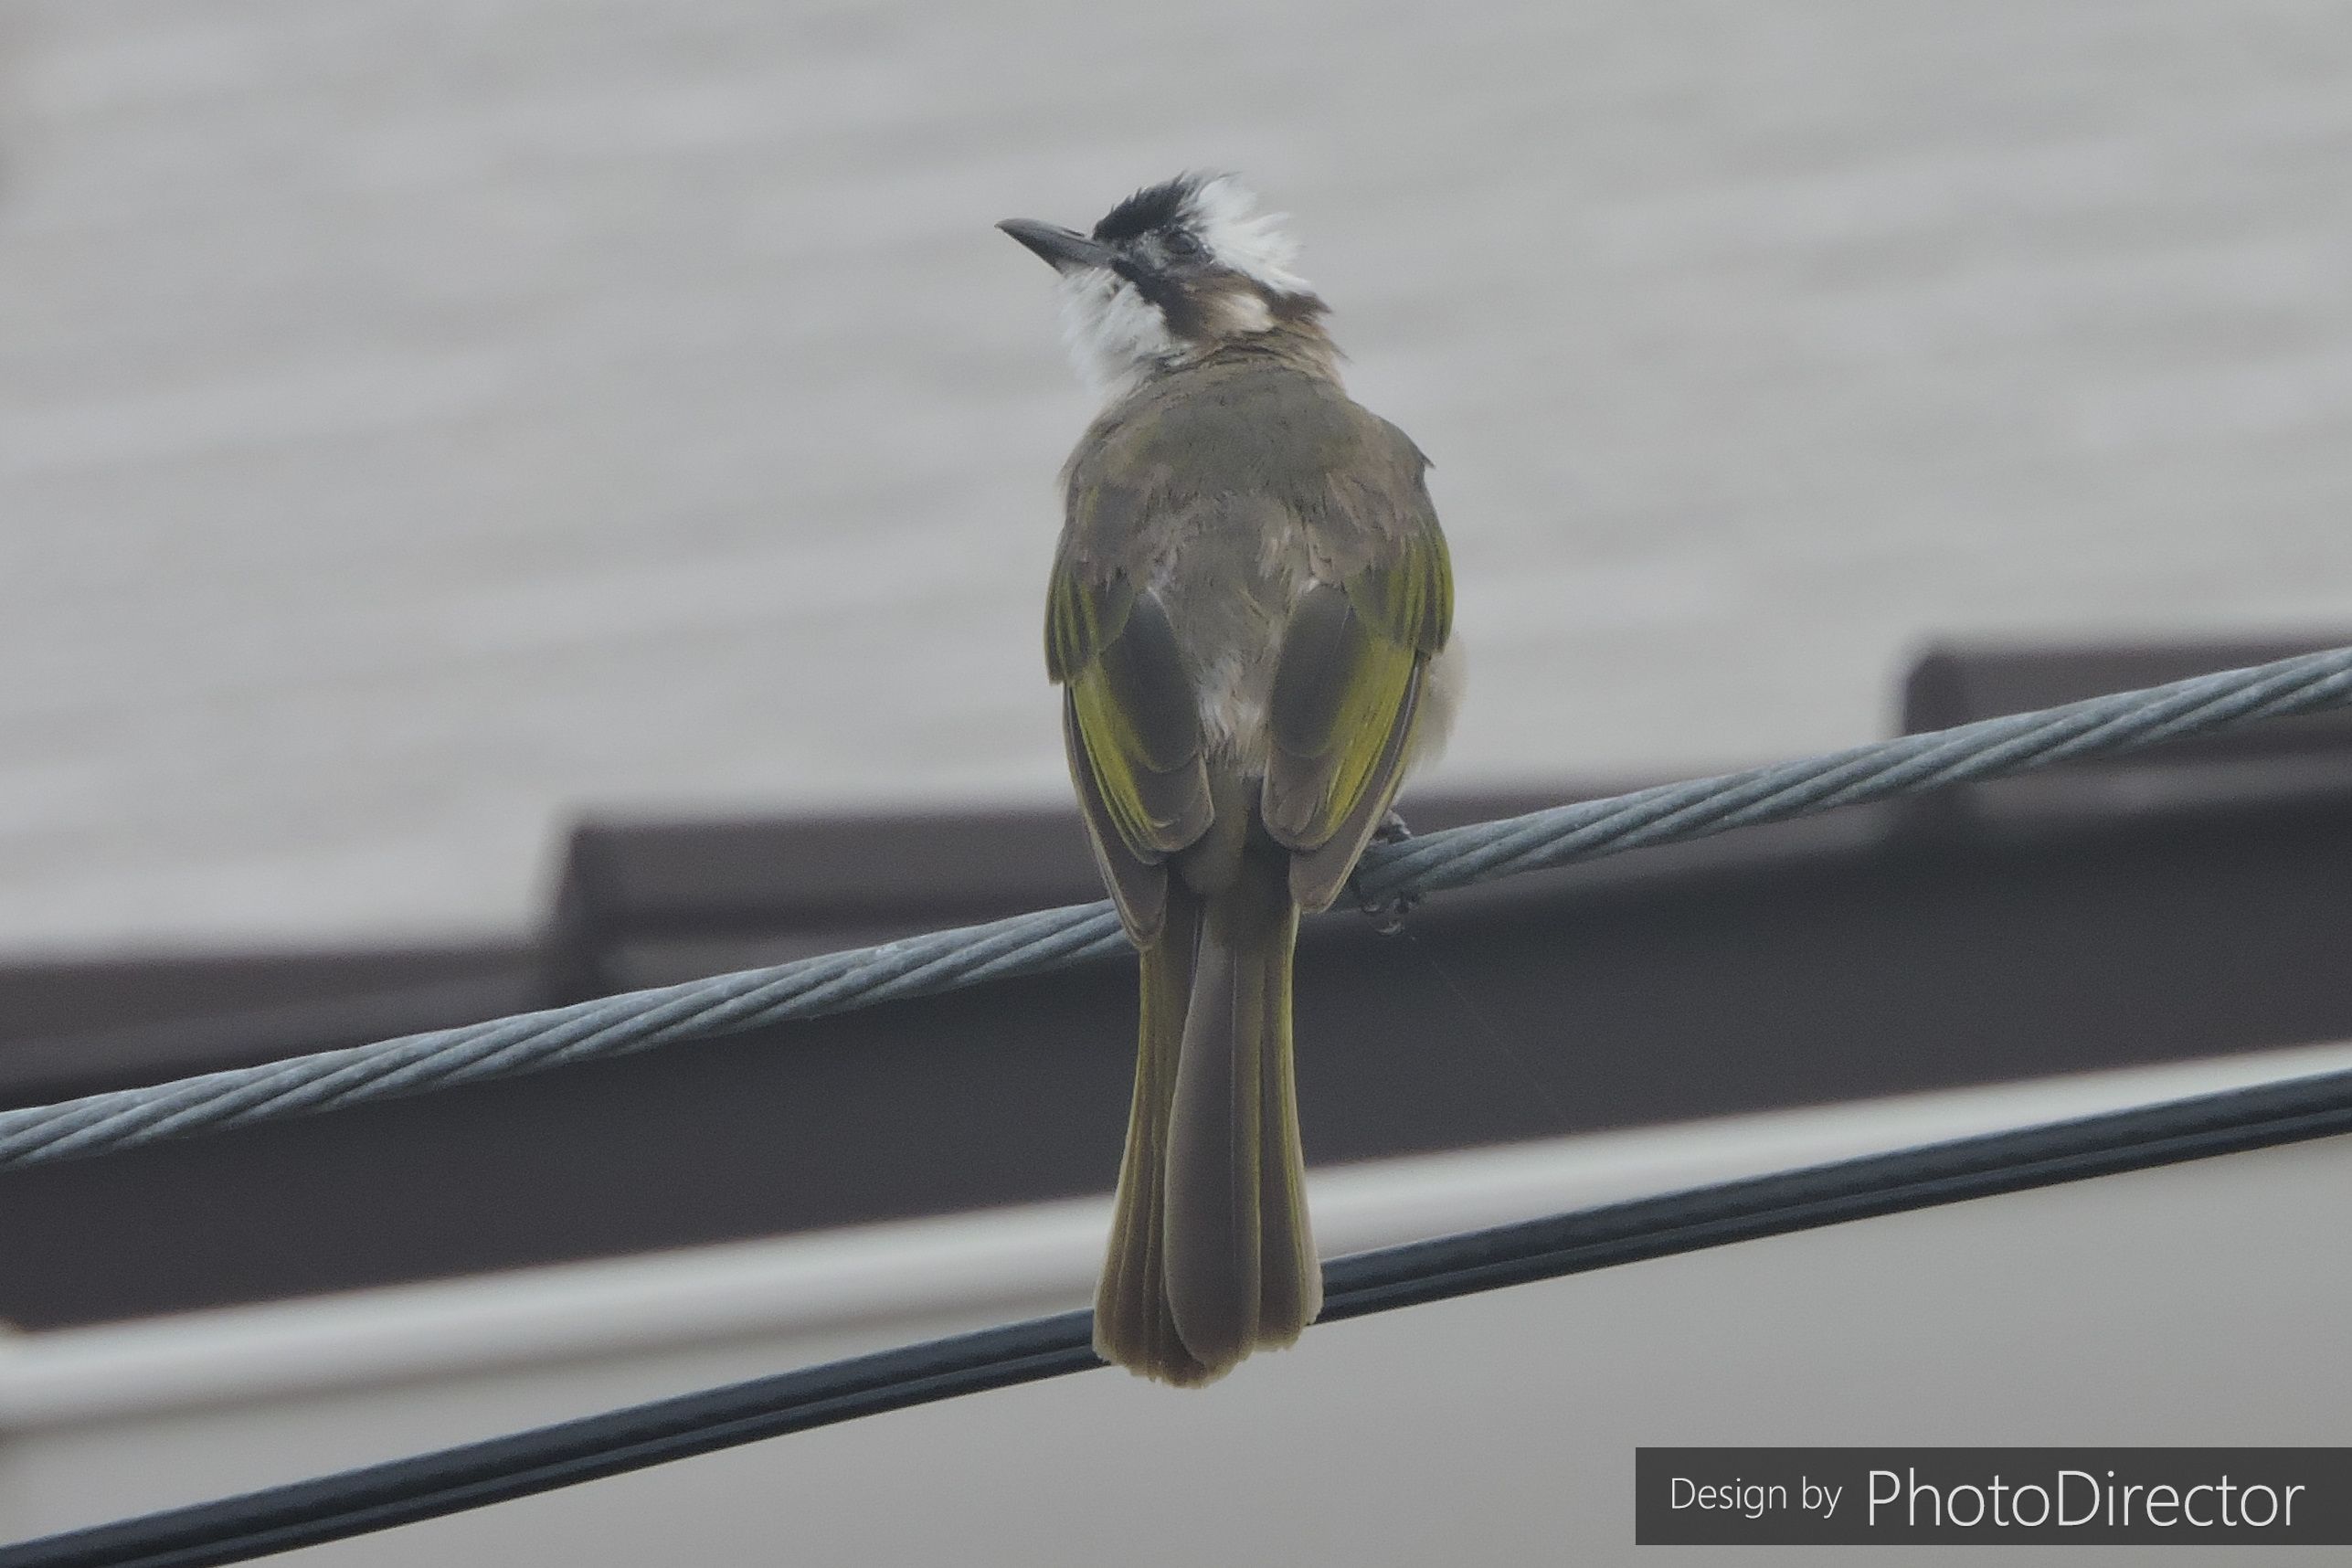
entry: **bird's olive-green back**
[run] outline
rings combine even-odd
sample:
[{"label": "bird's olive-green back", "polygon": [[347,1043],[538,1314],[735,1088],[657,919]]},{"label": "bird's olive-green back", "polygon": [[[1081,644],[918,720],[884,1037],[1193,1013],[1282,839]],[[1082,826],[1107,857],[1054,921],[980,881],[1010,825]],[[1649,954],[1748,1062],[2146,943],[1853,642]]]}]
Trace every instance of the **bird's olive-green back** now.
[{"label": "bird's olive-green back", "polygon": [[[1245,355],[1171,373],[1106,414],[1084,437],[1066,471],[1066,519],[1049,593],[1045,643],[1050,674],[1067,688],[1073,762],[1107,874],[1135,931],[1136,875],[1198,839],[1212,814],[1198,694],[1203,648],[1216,650],[1215,616],[1232,617],[1234,636],[1270,636],[1280,649],[1266,711],[1261,819],[1277,841],[1304,854],[1392,794],[1421,668],[1449,636],[1453,593],[1447,554],[1422,477],[1426,460],[1398,429],[1357,406],[1330,379],[1276,360]],[[1277,608],[1284,623],[1259,629],[1250,620]],[[1312,582],[1289,581],[1302,558]]]}]

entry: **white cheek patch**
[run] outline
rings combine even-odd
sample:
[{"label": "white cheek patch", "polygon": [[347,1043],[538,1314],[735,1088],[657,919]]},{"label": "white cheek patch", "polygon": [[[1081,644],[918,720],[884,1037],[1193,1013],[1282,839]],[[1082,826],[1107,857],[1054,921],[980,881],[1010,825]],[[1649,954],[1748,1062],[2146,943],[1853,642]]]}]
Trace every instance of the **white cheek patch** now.
[{"label": "white cheek patch", "polygon": [[1257,198],[1233,175],[1220,175],[1199,185],[1187,205],[1193,227],[1214,261],[1279,293],[1305,294],[1312,291],[1310,283],[1289,270],[1297,256],[1297,245],[1279,230],[1280,214],[1254,215]]},{"label": "white cheek patch", "polygon": [[1060,285],[1060,305],[1065,339],[1080,376],[1106,398],[1116,397],[1131,389],[1149,369],[1180,360],[1185,350],[1169,330],[1161,312],[1108,270],[1089,268],[1063,274]]}]

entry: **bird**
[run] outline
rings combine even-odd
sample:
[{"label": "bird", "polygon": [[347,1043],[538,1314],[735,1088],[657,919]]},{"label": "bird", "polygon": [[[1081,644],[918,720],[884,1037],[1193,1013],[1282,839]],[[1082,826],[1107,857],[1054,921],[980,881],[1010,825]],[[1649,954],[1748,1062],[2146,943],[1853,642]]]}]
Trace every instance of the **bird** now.
[{"label": "bird", "polygon": [[1442,746],[1458,694],[1450,556],[1425,481],[1429,460],[1401,430],[1348,397],[1320,296],[1294,269],[1297,248],[1236,175],[1193,172],[1136,191],[1085,232],[1032,219],[997,226],[1054,268],[1065,345],[1102,405],[1061,471],[1064,521],[1050,575],[1045,636],[1048,675],[1059,686],[1066,759],[1096,862],[1140,965],[1137,1074],[1092,1331],[1101,1359],[1162,1383],[1195,1387],[1219,1379],[1254,1351],[1291,1345],[1321,1309],[1321,1276],[1307,1207],[1293,1066],[1292,964],[1299,916],[1332,905],[1372,838],[1395,825],[1391,805],[1405,773]]}]

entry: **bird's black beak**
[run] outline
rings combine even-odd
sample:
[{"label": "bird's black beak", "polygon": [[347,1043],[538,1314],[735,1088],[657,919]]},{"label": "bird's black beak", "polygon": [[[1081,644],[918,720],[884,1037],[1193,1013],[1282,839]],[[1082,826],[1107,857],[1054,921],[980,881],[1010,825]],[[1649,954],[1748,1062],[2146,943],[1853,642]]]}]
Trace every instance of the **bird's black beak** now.
[{"label": "bird's black beak", "polygon": [[996,226],[1063,273],[1081,267],[1108,266],[1115,258],[1111,248],[1073,230],[1054,225],[1029,219],[1007,219]]}]

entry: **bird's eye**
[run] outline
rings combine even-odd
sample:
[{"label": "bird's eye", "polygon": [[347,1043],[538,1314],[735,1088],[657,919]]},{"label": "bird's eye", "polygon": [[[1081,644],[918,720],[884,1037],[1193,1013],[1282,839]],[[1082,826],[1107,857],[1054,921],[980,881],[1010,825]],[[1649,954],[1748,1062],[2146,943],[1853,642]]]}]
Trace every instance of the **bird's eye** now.
[{"label": "bird's eye", "polygon": [[1202,249],[1199,240],[1187,230],[1170,230],[1163,238],[1163,249],[1171,258],[1188,259],[1199,256]]}]

